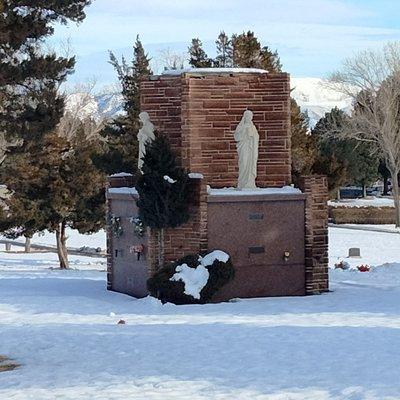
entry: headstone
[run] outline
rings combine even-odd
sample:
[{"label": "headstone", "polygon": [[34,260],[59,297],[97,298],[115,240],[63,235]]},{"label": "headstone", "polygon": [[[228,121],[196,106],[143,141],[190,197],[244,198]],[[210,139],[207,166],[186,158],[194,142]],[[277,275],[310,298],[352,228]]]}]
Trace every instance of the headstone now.
[{"label": "headstone", "polygon": [[361,248],[351,248],[349,249],[349,253],[348,257],[351,258],[361,258],[360,249]]}]

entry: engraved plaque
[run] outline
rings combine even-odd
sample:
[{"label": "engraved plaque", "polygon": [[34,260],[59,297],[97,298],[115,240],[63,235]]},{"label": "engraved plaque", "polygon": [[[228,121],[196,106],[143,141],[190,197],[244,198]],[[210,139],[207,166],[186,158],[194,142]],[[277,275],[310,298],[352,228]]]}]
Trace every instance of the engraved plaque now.
[{"label": "engraved plaque", "polygon": [[254,247],[249,247],[249,254],[260,254],[265,253],[265,249],[264,246],[252,246]]},{"label": "engraved plaque", "polygon": [[264,214],[262,213],[250,213],[248,217],[249,220],[263,220],[264,218]]}]

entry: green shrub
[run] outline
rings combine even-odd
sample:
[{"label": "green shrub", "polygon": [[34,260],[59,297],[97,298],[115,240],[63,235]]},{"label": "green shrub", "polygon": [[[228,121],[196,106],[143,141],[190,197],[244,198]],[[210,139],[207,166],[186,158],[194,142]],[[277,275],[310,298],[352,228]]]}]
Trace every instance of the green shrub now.
[{"label": "green shrub", "polygon": [[177,272],[177,267],[185,264],[190,268],[196,269],[199,265],[199,255],[188,255],[175,262],[168,264],[155,273],[147,282],[147,286],[151,296],[158,298],[164,303],[168,302],[173,303],[178,305],[183,304],[203,304],[209,302],[219,289],[234,278],[234,269],[230,257],[227,262],[216,260],[210,265],[203,266],[208,270],[209,276],[207,282],[200,292],[200,299],[196,298],[191,295],[185,293],[185,283],[180,280],[170,280]]}]

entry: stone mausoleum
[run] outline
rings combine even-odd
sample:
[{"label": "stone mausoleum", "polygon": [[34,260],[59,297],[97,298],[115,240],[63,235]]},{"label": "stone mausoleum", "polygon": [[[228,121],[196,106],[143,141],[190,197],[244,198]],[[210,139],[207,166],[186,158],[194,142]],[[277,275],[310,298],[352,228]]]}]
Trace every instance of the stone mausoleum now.
[{"label": "stone mausoleum", "polygon": [[[245,69],[194,69],[183,71],[171,71],[159,76],[151,76],[141,82],[141,110],[146,112],[156,131],[168,136],[179,161],[190,173],[190,221],[177,228],[167,230],[165,237],[165,257],[167,261],[174,261],[186,255],[216,249],[222,250],[230,255],[235,269],[235,279],[221,289],[214,300],[221,301],[237,297],[286,296],[322,293],[328,290],[327,183],[324,176],[302,176],[299,188],[291,187],[290,86],[290,76],[285,73],[269,73],[263,70]],[[108,289],[140,297],[147,296],[146,280],[154,273],[157,247],[154,232],[148,232],[142,237],[135,236],[132,220],[138,213],[136,204],[137,194],[133,186],[133,177],[128,174],[119,174],[110,177],[107,195],[109,217],[118,220],[122,234],[117,236],[110,223],[107,234],[108,246]],[[250,109],[254,133],[258,133],[257,157],[255,166],[256,188],[237,189],[242,157],[235,138],[246,113]]]}]

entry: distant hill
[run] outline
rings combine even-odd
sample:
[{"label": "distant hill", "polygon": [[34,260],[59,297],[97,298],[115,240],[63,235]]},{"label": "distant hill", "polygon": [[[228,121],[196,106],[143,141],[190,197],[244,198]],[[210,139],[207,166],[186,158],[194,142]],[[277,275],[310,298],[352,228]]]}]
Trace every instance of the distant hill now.
[{"label": "distant hill", "polygon": [[[303,111],[307,111],[310,119],[310,125],[312,128],[325,113],[330,111],[334,106],[347,112],[351,107],[351,99],[347,98],[343,95],[325,87],[321,78],[291,78],[292,95]],[[111,118],[123,113],[122,103],[123,99],[115,85],[103,89],[101,93],[93,96],[93,101],[91,108],[95,114],[104,116]],[[69,101],[74,102],[75,97],[71,96]]]}]

